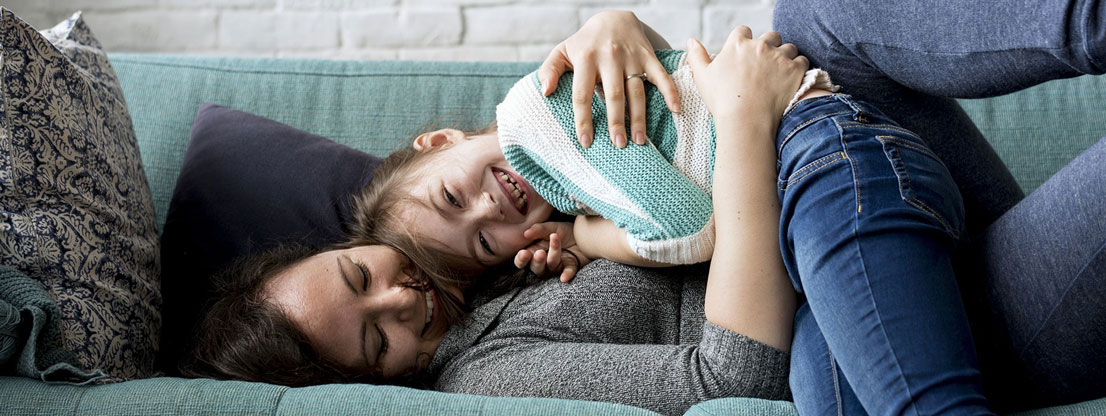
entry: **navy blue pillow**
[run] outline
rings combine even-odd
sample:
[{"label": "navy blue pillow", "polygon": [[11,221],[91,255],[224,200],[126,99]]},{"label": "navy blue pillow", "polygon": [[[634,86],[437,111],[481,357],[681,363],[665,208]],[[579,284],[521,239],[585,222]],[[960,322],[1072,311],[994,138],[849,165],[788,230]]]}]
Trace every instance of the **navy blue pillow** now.
[{"label": "navy blue pillow", "polygon": [[201,106],[194,121],[190,140],[170,204],[161,239],[163,314],[161,345],[161,368],[169,375],[178,374],[177,365],[184,353],[202,309],[211,296],[210,276],[230,264],[234,259],[282,242],[291,241],[321,247],[345,241],[345,226],[351,220],[352,196],[367,184],[379,158],[319,136],[255,115],[207,103]]}]

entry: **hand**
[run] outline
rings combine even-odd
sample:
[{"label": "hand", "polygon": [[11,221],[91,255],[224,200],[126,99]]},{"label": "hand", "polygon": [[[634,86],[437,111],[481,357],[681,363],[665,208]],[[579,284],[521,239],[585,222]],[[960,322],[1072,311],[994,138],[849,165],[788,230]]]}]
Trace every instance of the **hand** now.
[{"label": "hand", "polygon": [[561,75],[567,71],[575,72],[572,89],[574,118],[580,144],[588,148],[593,140],[592,99],[597,78],[602,81],[607,109],[609,134],[615,146],[621,148],[627,145],[625,101],[629,101],[631,136],[635,144],[643,145],[646,140],[644,80],[636,77],[627,80],[625,75],[645,73],[648,81],[657,86],[671,111],[679,113],[679,94],[669,75],[657,58],[640,22],[633,13],[625,11],[608,11],[594,15],[575,33],[554,48],[539,69],[539,77],[546,97],[554,92]]},{"label": "hand", "polygon": [[740,25],[731,32],[722,50],[712,61],[701,44],[693,39],[687,42],[687,59],[698,91],[712,115],[717,119],[739,118],[746,114],[761,114],[766,111],[777,118],[781,116],[800,85],[805,71],[810,67],[806,57],[799,56],[796,47],[791,44],[781,45],[780,35],[774,31],[767,32],[756,39],[752,38],[750,28]]},{"label": "hand", "polygon": [[579,250],[575,249],[572,230],[573,224],[562,222],[546,222],[534,225],[524,232],[524,237],[538,241],[517,253],[514,260],[515,266],[521,269],[528,266],[532,272],[541,277],[545,277],[560,272],[560,280],[566,283],[572,280],[578,270],[590,262]]}]

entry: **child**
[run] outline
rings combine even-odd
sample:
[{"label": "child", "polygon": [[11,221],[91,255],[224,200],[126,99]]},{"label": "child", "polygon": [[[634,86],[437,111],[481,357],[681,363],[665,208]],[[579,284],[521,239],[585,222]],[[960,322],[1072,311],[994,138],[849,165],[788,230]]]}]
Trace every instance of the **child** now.
[{"label": "child", "polygon": [[[605,138],[606,126],[598,125],[595,145],[585,148],[578,144],[572,117],[570,78],[548,98],[543,96],[536,72],[520,80],[497,108],[497,125],[471,136],[449,128],[418,135],[411,147],[391,157],[405,159],[410,165],[395,172],[405,178],[386,178],[370,186],[360,199],[366,229],[381,227],[422,236],[433,249],[457,256],[454,265],[477,271],[513,258],[520,269],[528,263],[535,272],[558,271],[566,282],[579,266],[600,257],[638,266],[659,266],[710,261],[714,244],[712,177],[714,169],[715,132],[710,112],[699,98],[683,51],[667,50],[656,52],[681,93],[682,113],[668,113],[662,95],[652,86],[645,87],[648,104],[647,132],[652,143],[620,149]],[[810,70],[790,103],[809,91],[836,90],[825,71]],[[547,222],[554,210],[576,217],[571,222]],[[594,119],[603,121],[605,109],[600,100],[593,105]],[[415,201],[419,204],[399,206],[399,201]],[[637,77],[629,77],[626,82],[644,82]]]}]

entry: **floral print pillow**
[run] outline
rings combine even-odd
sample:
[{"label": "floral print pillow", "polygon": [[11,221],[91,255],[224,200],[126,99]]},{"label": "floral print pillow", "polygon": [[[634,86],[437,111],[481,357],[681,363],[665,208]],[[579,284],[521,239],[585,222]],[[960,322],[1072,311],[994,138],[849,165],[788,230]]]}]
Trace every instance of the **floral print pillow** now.
[{"label": "floral print pillow", "polygon": [[131,121],[119,84],[104,52],[78,13],[57,26],[39,33],[8,10],[0,8],[0,225],[0,264],[14,266],[43,284],[57,303],[64,346],[87,368],[104,370],[112,381],[152,376],[160,325],[159,263],[154,209]]}]

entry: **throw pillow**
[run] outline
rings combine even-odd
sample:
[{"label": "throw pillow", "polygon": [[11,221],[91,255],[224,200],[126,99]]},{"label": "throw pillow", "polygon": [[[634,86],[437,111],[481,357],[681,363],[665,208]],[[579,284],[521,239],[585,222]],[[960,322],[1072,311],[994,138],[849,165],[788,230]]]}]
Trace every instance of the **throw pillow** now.
[{"label": "throw pillow", "polygon": [[159,306],[158,252],[154,208],[126,104],[112,68],[99,43],[78,14],[41,34],[6,9],[0,9],[0,240],[0,263],[17,268],[43,284],[58,306],[63,343],[84,367],[103,370],[115,380],[153,376],[160,321]]},{"label": "throw pillow", "polygon": [[161,357],[163,361],[161,367],[167,374],[175,374],[203,308],[211,296],[212,287],[208,278],[236,258],[281,242],[293,241],[317,247],[321,247],[345,241],[345,225],[352,217],[352,196],[367,184],[380,159],[336,142],[259,116],[211,104],[204,104],[197,112],[190,139],[170,204],[162,236],[162,292],[165,296]]}]

